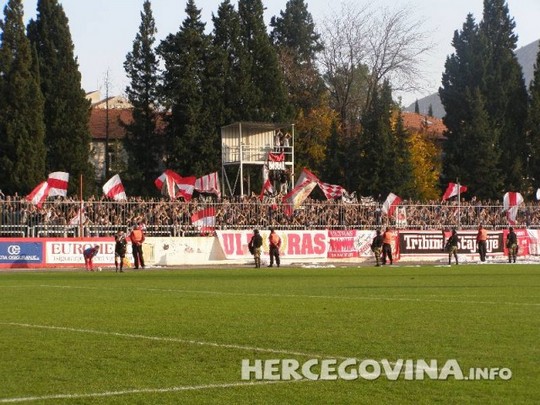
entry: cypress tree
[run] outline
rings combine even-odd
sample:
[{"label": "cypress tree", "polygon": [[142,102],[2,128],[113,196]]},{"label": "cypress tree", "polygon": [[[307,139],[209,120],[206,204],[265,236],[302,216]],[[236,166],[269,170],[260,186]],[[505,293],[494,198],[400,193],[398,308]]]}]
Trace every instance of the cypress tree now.
[{"label": "cypress tree", "polygon": [[537,54],[533,78],[529,89],[530,99],[528,111],[527,130],[528,137],[527,142],[530,146],[530,150],[527,159],[527,174],[529,181],[529,185],[540,186],[540,50]]},{"label": "cypress tree", "polygon": [[420,114],[420,110],[418,100],[416,99],[414,107],[414,111],[416,114]]},{"label": "cypress tree", "polygon": [[47,171],[65,171],[70,173],[69,191],[78,193],[80,174],[85,178],[85,194],[93,193],[95,189],[95,173],[89,159],[91,137],[89,130],[90,102],[86,98],[85,93],[81,86],[81,77],[68,24],[68,20],[62,7],[57,0],[38,0],[36,20],[30,20],[28,28],[28,35],[37,50],[41,80],[41,89],[45,99],[45,109],[44,118],[46,129],[47,161]]},{"label": "cypress tree", "polygon": [[126,94],[133,107],[133,121],[125,126],[126,130],[125,146],[128,156],[128,173],[126,173],[127,185],[131,187],[133,193],[146,195],[155,193],[154,181],[162,169],[160,162],[162,156],[161,137],[156,129],[158,116],[158,63],[154,48],[156,29],[150,1],[146,0],[143,5],[139,30],[133,43],[132,51],[127,54],[124,64],[125,71],[130,80],[130,84],[126,89]]},{"label": "cypress tree", "polygon": [[478,29],[483,41],[483,52],[486,68],[486,73],[480,85],[484,97],[491,127],[500,129],[499,142],[501,154],[498,166],[503,179],[502,188],[499,193],[510,190],[519,190],[523,185],[526,156],[526,144],[524,127],[527,114],[527,93],[521,67],[515,54],[515,50],[517,46],[517,37],[514,33],[515,22],[509,15],[509,11],[505,0],[484,0],[483,19]]},{"label": "cypress tree", "polygon": [[275,49],[272,45],[264,21],[263,14],[264,8],[261,0],[238,0],[238,10],[240,18],[241,36],[244,50],[243,54],[251,76],[251,90],[253,98],[250,100],[250,104],[246,106],[244,113],[247,120],[281,122],[292,117],[292,113],[288,101],[282,75],[278,65],[277,55]]},{"label": "cypress tree", "polygon": [[187,16],[177,33],[168,35],[161,43],[158,48],[158,54],[162,56],[165,63],[165,69],[162,89],[167,109],[171,112],[166,119],[167,164],[169,168],[179,170],[181,175],[203,175],[219,167],[219,149],[215,149],[216,141],[215,124],[211,119],[209,110],[205,100],[205,90],[203,86],[207,78],[207,62],[210,38],[204,32],[205,25],[200,18],[200,11],[195,5],[194,0],[188,0],[185,11]]},{"label": "cypress tree", "polygon": [[27,194],[35,186],[45,179],[45,147],[44,143],[45,127],[43,120],[44,99],[40,88],[38,67],[36,51],[32,47],[26,35],[23,20],[23,6],[21,0],[9,0],[4,9],[4,20],[0,22],[0,170],[1,174],[0,187],[6,194]]}]

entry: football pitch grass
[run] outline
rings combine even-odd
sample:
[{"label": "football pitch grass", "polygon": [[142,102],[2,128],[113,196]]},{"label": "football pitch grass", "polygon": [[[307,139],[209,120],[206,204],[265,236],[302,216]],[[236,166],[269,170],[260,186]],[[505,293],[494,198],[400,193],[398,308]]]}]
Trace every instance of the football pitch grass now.
[{"label": "football pitch grass", "polygon": [[[537,403],[540,393],[540,269],[537,264],[496,265],[366,267],[253,269],[247,268],[146,270],[125,272],[41,271],[0,272],[0,403],[109,404],[158,404],[199,403],[241,404],[266,403]],[[337,364],[348,359],[383,361],[395,365],[401,360],[436,360],[439,372],[448,360],[455,359],[466,376],[471,368],[508,368],[512,373],[510,380],[459,380],[450,375],[446,380],[406,378],[403,372],[393,381],[382,373],[379,378],[327,381],[290,381],[257,380],[253,372],[249,381],[241,379],[242,360],[294,359],[301,365],[309,360],[337,359]]]}]

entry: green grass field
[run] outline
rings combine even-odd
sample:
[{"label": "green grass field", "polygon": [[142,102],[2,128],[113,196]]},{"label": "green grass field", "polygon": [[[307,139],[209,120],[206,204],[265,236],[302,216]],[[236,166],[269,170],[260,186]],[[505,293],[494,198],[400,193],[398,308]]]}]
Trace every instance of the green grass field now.
[{"label": "green grass field", "polygon": [[[540,393],[540,268],[536,265],[462,265],[453,268],[432,266],[380,268],[368,267],[254,269],[250,268],[159,270],[132,271],[124,274],[57,271],[0,273],[0,403],[23,402],[64,404],[105,403],[141,404],[216,403],[224,404],[283,403],[537,403]],[[313,359],[389,359],[438,360],[439,369],[449,359],[456,359],[467,374],[470,367],[504,367],[512,370],[511,380],[460,381],[451,377],[447,380],[406,380],[402,375],[394,382],[383,376],[373,381],[360,378],[352,381],[242,381],[241,359],[297,359],[300,363]]]}]

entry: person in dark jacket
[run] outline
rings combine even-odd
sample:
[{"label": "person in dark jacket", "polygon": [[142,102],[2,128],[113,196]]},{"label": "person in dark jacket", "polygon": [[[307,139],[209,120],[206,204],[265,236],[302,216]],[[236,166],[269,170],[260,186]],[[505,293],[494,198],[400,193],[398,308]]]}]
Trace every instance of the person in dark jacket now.
[{"label": "person in dark jacket", "polygon": [[125,234],[122,230],[119,230],[115,236],[115,271],[118,272],[118,271],[123,272],[123,268],[127,247],[127,242]]},{"label": "person in dark jacket", "polygon": [[455,264],[458,265],[458,255],[457,255],[459,240],[456,229],[453,229],[451,235],[447,241],[446,244],[445,249],[448,253],[448,264],[451,265],[451,261],[453,255],[455,259]]},{"label": "person in dark jacket", "polygon": [[248,248],[250,252],[254,257],[255,263],[255,268],[260,268],[261,266],[261,254],[262,238],[258,230],[256,228],[253,232],[253,235],[248,245]]},{"label": "person in dark jacket", "polygon": [[373,239],[371,245],[371,249],[375,256],[376,263],[376,267],[380,267],[382,249],[383,243],[383,238],[381,234],[381,231],[377,229],[376,231],[376,235]]},{"label": "person in dark jacket", "polygon": [[510,227],[509,230],[506,241],[506,246],[508,250],[508,262],[511,263],[516,263],[516,259],[518,250],[518,241],[516,233],[514,231],[513,227]]}]

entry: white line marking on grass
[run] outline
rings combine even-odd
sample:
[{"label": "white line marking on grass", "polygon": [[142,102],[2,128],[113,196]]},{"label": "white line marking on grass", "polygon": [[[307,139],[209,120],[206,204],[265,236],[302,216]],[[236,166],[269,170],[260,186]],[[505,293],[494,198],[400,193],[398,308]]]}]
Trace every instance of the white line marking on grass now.
[{"label": "white line marking on grass", "polygon": [[156,341],[171,342],[203,346],[209,346],[213,347],[262,352],[280,354],[292,355],[315,358],[323,358],[330,357],[340,359],[347,359],[351,357],[339,356],[331,356],[319,354],[301,352],[289,350],[266,348],[251,346],[201,341],[171,337],[165,337],[137,334],[133,334],[89,329],[75,328],[59,326],[22,323],[8,322],[0,322],[0,325],[15,326],[20,327],[42,329],[54,330],[83,333],[111,336],[136,339],[143,339]]},{"label": "white line marking on grass", "polygon": [[39,396],[35,396],[12,398],[0,398],[0,403],[12,403],[38,401],[61,399],[71,399],[94,398],[116,396],[135,394],[158,393],[165,393],[187,391],[191,391],[224,388],[231,388],[262,385],[290,382],[307,381],[307,380],[270,381],[269,381],[262,381],[214,384],[187,386],[183,386],[164,388],[148,388],[125,390],[100,392],[94,393],[68,394],[58,394]]},{"label": "white line marking on grass", "polygon": [[[230,292],[203,290],[169,289],[153,288],[142,288],[138,287],[133,290],[142,291],[171,292],[182,293],[218,295],[239,296],[278,298],[301,298],[320,299],[343,300],[391,301],[418,302],[430,302],[453,303],[469,305],[470,304],[501,305],[540,307],[540,303],[525,303],[502,301],[478,301],[460,300],[438,299],[407,298],[374,296],[342,296],[320,295],[284,294],[252,293]],[[36,286],[38,287],[76,289],[101,290],[117,291],[118,290],[125,290],[126,288],[93,287],[79,286],[53,285],[44,284]]]}]

